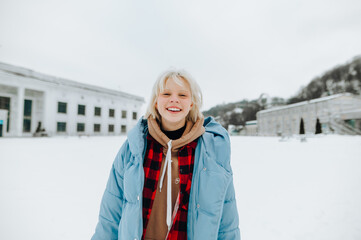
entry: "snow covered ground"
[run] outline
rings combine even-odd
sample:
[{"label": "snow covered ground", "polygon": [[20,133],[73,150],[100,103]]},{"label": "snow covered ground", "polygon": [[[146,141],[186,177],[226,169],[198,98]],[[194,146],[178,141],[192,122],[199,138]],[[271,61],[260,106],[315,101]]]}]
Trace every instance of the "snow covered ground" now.
[{"label": "snow covered ground", "polygon": [[[295,138],[283,143],[274,137],[232,137],[232,162],[240,222],[240,227],[243,240],[361,240],[361,137],[341,136],[322,136],[309,138],[303,144]],[[96,225],[101,198],[113,159],[125,137],[66,137],[62,138],[24,138],[0,139],[0,240],[31,239],[29,240],[75,240],[90,239]]]}]

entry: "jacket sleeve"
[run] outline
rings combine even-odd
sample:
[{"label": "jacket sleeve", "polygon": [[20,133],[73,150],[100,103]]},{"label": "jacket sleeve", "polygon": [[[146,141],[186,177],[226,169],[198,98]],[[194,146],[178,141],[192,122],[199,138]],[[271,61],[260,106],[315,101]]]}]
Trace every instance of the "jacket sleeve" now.
[{"label": "jacket sleeve", "polygon": [[235,192],[233,182],[233,176],[232,179],[227,189],[225,201],[223,207],[222,215],[218,235],[218,239],[221,240],[240,240],[239,219],[236,202],[235,196]]},{"label": "jacket sleeve", "polygon": [[235,191],[233,181],[233,172],[230,164],[231,154],[230,143],[230,139],[228,134],[225,130],[224,137],[224,141],[218,141],[224,146],[217,146],[221,149],[227,149],[227,151],[218,151],[220,155],[219,158],[224,157],[224,166],[227,171],[231,174],[231,179],[229,184],[227,188],[222,214],[218,235],[218,240],[240,240],[239,219],[236,202],[235,195]]},{"label": "jacket sleeve", "polygon": [[102,198],[98,222],[96,227],[95,232],[91,240],[114,240],[118,239],[118,227],[121,217],[122,213],[123,199],[123,179],[124,159],[126,156],[126,151],[128,148],[128,142],[126,141],[121,148],[118,153],[113,163],[108,180],[105,191]]}]

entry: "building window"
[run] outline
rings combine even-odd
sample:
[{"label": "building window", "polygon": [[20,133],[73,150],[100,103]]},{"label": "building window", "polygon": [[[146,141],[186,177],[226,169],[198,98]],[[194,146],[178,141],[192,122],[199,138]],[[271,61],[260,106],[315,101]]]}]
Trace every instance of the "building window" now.
[{"label": "building window", "polygon": [[126,125],[121,125],[121,133],[126,133]]},{"label": "building window", "polygon": [[94,124],[94,132],[100,132],[101,128],[101,125],[99,124]]},{"label": "building window", "polygon": [[66,122],[57,122],[57,132],[66,132]]},{"label": "building window", "polygon": [[24,116],[31,117],[32,109],[32,100],[26,100],[25,98],[24,103]]},{"label": "building window", "polygon": [[85,110],[86,106],[84,105],[78,105],[78,115],[85,115]]},{"label": "building window", "polygon": [[32,106],[32,100],[29,100],[25,99],[24,101],[24,105],[23,122],[23,132],[31,132],[31,124]]},{"label": "building window", "polygon": [[99,107],[95,107],[94,110],[94,115],[97,116],[101,116],[101,108]]},{"label": "building window", "polygon": [[127,111],[123,110],[122,111],[121,115],[123,119],[127,118]]},{"label": "building window", "polygon": [[23,122],[23,132],[31,132],[31,120],[29,119],[24,119]]},{"label": "building window", "polygon": [[136,120],[137,118],[137,112],[133,112],[133,120]]},{"label": "building window", "polygon": [[58,102],[58,113],[67,113],[67,103],[63,102]]},{"label": "building window", "polygon": [[108,131],[110,132],[114,132],[114,125],[110,124],[108,127]]},{"label": "building window", "polygon": [[109,117],[114,117],[115,113],[114,109],[109,109]]},{"label": "building window", "polygon": [[85,124],[83,123],[77,123],[77,132],[84,132],[85,130]]}]

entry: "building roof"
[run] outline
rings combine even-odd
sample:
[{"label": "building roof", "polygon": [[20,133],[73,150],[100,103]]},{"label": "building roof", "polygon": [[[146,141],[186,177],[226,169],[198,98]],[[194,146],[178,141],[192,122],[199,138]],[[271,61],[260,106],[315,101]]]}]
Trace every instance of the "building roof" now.
[{"label": "building roof", "polygon": [[259,111],[258,113],[264,113],[269,112],[286,109],[302,106],[307,104],[319,102],[328,101],[332,99],[339,98],[339,97],[348,96],[354,97],[356,96],[350,93],[339,93],[341,94],[336,94],[329,96],[324,97],[310,100],[304,101],[297,103],[287,105],[283,106],[280,106],[272,108]]},{"label": "building roof", "polygon": [[99,93],[103,93],[119,97],[123,97],[134,100],[144,102],[144,98],[131,94],[102,87],[89,84],[82,83],[75,81],[66,79],[45,74],[34,71],[29,69],[0,62],[0,70],[16,75],[24,77],[31,78],[58,86],[64,86],[76,88],[90,91]]}]

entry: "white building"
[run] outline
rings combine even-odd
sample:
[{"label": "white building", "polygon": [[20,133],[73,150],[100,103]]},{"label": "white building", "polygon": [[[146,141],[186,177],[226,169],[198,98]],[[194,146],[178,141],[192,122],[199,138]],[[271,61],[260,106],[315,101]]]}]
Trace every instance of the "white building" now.
[{"label": "white building", "polygon": [[240,135],[251,136],[256,136],[258,135],[257,128],[257,120],[252,120],[250,121],[246,121],[245,125],[241,132],[240,131]]},{"label": "white building", "polygon": [[307,134],[312,134],[316,133],[317,120],[323,133],[328,133],[332,132],[342,134],[361,134],[361,96],[353,95],[349,93],[344,93],[297,103],[279,107],[272,108],[260,111],[257,114],[258,135],[269,136],[274,136],[278,135],[289,136],[300,133],[300,125],[301,119],[303,119],[305,132]]},{"label": "white building", "polygon": [[7,64],[0,62],[0,136],[32,136],[42,128],[45,132],[42,132],[50,136],[57,135],[115,135],[124,134],[135,125],[140,116],[140,112],[141,107],[144,102],[144,98],[122,92],[73,81],[51,76],[20,67]]}]

